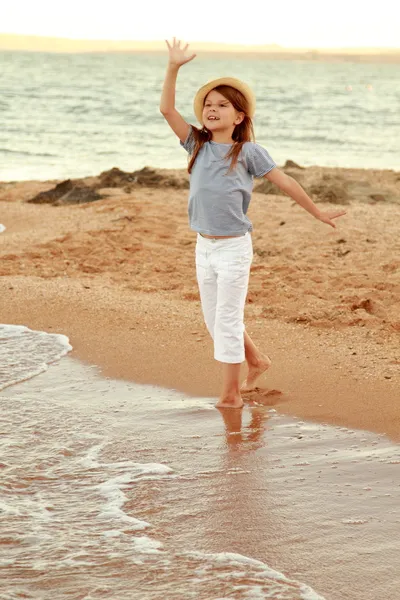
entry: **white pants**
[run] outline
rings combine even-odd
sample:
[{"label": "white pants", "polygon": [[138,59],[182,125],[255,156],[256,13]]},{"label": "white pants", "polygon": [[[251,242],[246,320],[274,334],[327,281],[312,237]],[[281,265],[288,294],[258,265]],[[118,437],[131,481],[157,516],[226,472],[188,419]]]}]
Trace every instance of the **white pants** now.
[{"label": "white pants", "polygon": [[245,360],[244,341],[244,309],[248,287],[250,268],[253,258],[252,237],[248,232],[241,237],[218,239],[205,238],[198,234],[196,248],[196,271],[204,319],[208,330],[214,341],[214,358],[219,361],[227,363],[240,363]]}]

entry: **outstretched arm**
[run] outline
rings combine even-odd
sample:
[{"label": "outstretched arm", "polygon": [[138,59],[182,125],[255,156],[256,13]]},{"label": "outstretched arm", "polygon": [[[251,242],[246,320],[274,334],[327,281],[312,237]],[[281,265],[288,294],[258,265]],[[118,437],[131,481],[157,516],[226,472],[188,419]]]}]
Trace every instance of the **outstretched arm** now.
[{"label": "outstretched arm", "polygon": [[172,45],[166,40],[169,52],[169,59],[163,87],[160,104],[160,111],[172,129],[181,141],[185,141],[189,132],[189,125],[175,108],[175,96],[176,82],[179,69],[182,65],[194,59],[196,55],[194,54],[187,56],[186,52],[188,48],[188,43],[181,49],[181,42],[173,38]]},{"label": "outstretched arm", "polygon": [[313,216],[317,219],[335,228],[336,226],[333,220],[346,214],[345,210],[337,211],[330,211],[324,212],[320,211],[298,182],[293,178],[277,168],[274,168],[269,172],[264,177],[276,185]]}]

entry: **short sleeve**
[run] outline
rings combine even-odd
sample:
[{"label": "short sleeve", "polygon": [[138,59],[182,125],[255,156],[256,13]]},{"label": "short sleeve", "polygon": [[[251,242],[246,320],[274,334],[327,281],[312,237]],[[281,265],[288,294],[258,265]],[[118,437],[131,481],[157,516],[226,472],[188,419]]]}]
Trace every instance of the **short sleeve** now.
[{"label": "short sleeve", "polygon": [[194,153],[195,142],[195,138],[193,133],[193,129],[192,125],[189,125],[190,128],[186,139],[184,142],[180,141],[180,145],[190,154]]},{"label": "short sleeve", "polygon": [[276,167],[276,163],[272,159],[267,150],[258,144],[254,143],[250,143],[245,145],[246,155],[246,159],[248,171],[255,177],[262,177]]}]

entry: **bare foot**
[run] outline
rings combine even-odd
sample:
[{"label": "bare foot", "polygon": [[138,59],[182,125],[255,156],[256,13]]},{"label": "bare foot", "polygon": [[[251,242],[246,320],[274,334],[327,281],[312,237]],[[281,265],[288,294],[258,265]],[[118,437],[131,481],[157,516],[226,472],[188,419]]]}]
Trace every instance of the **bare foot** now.
[{"label": "bare foot", "polygon": [[231,398],[220,398],[217,404],[216,405],[217,408],[242,408],[244,404],[242,399],[240,395],[239,396]]},{"label": "bare foot", "polygon": [[249,365],[249,369],[247,377],[243,383],[240,389],[243,393],[244,392],[252,390],[256,387],[256,382],[261,375],[270,367],[271,361],[267,355],[263,355],[256,365]]}]

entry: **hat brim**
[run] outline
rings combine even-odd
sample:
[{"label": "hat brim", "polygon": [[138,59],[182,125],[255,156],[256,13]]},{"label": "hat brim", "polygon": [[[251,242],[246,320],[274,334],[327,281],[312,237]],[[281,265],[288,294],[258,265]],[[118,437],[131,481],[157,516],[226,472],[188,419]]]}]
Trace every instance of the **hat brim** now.
[{"label": "hat brim", "polygon": [[225,77],[213,80],[201,87],[196,94],[194,101],[194,112],[199,123],[203,125],[203,118],[202,118],[204,103],[206,97],[210,91],[221,85],[226,85],[234,88],[241,92],[248,102],[248,115],[251,119],[254,116],[256,103],[254,94],[247,84],[238,79],[230,77]]}]

